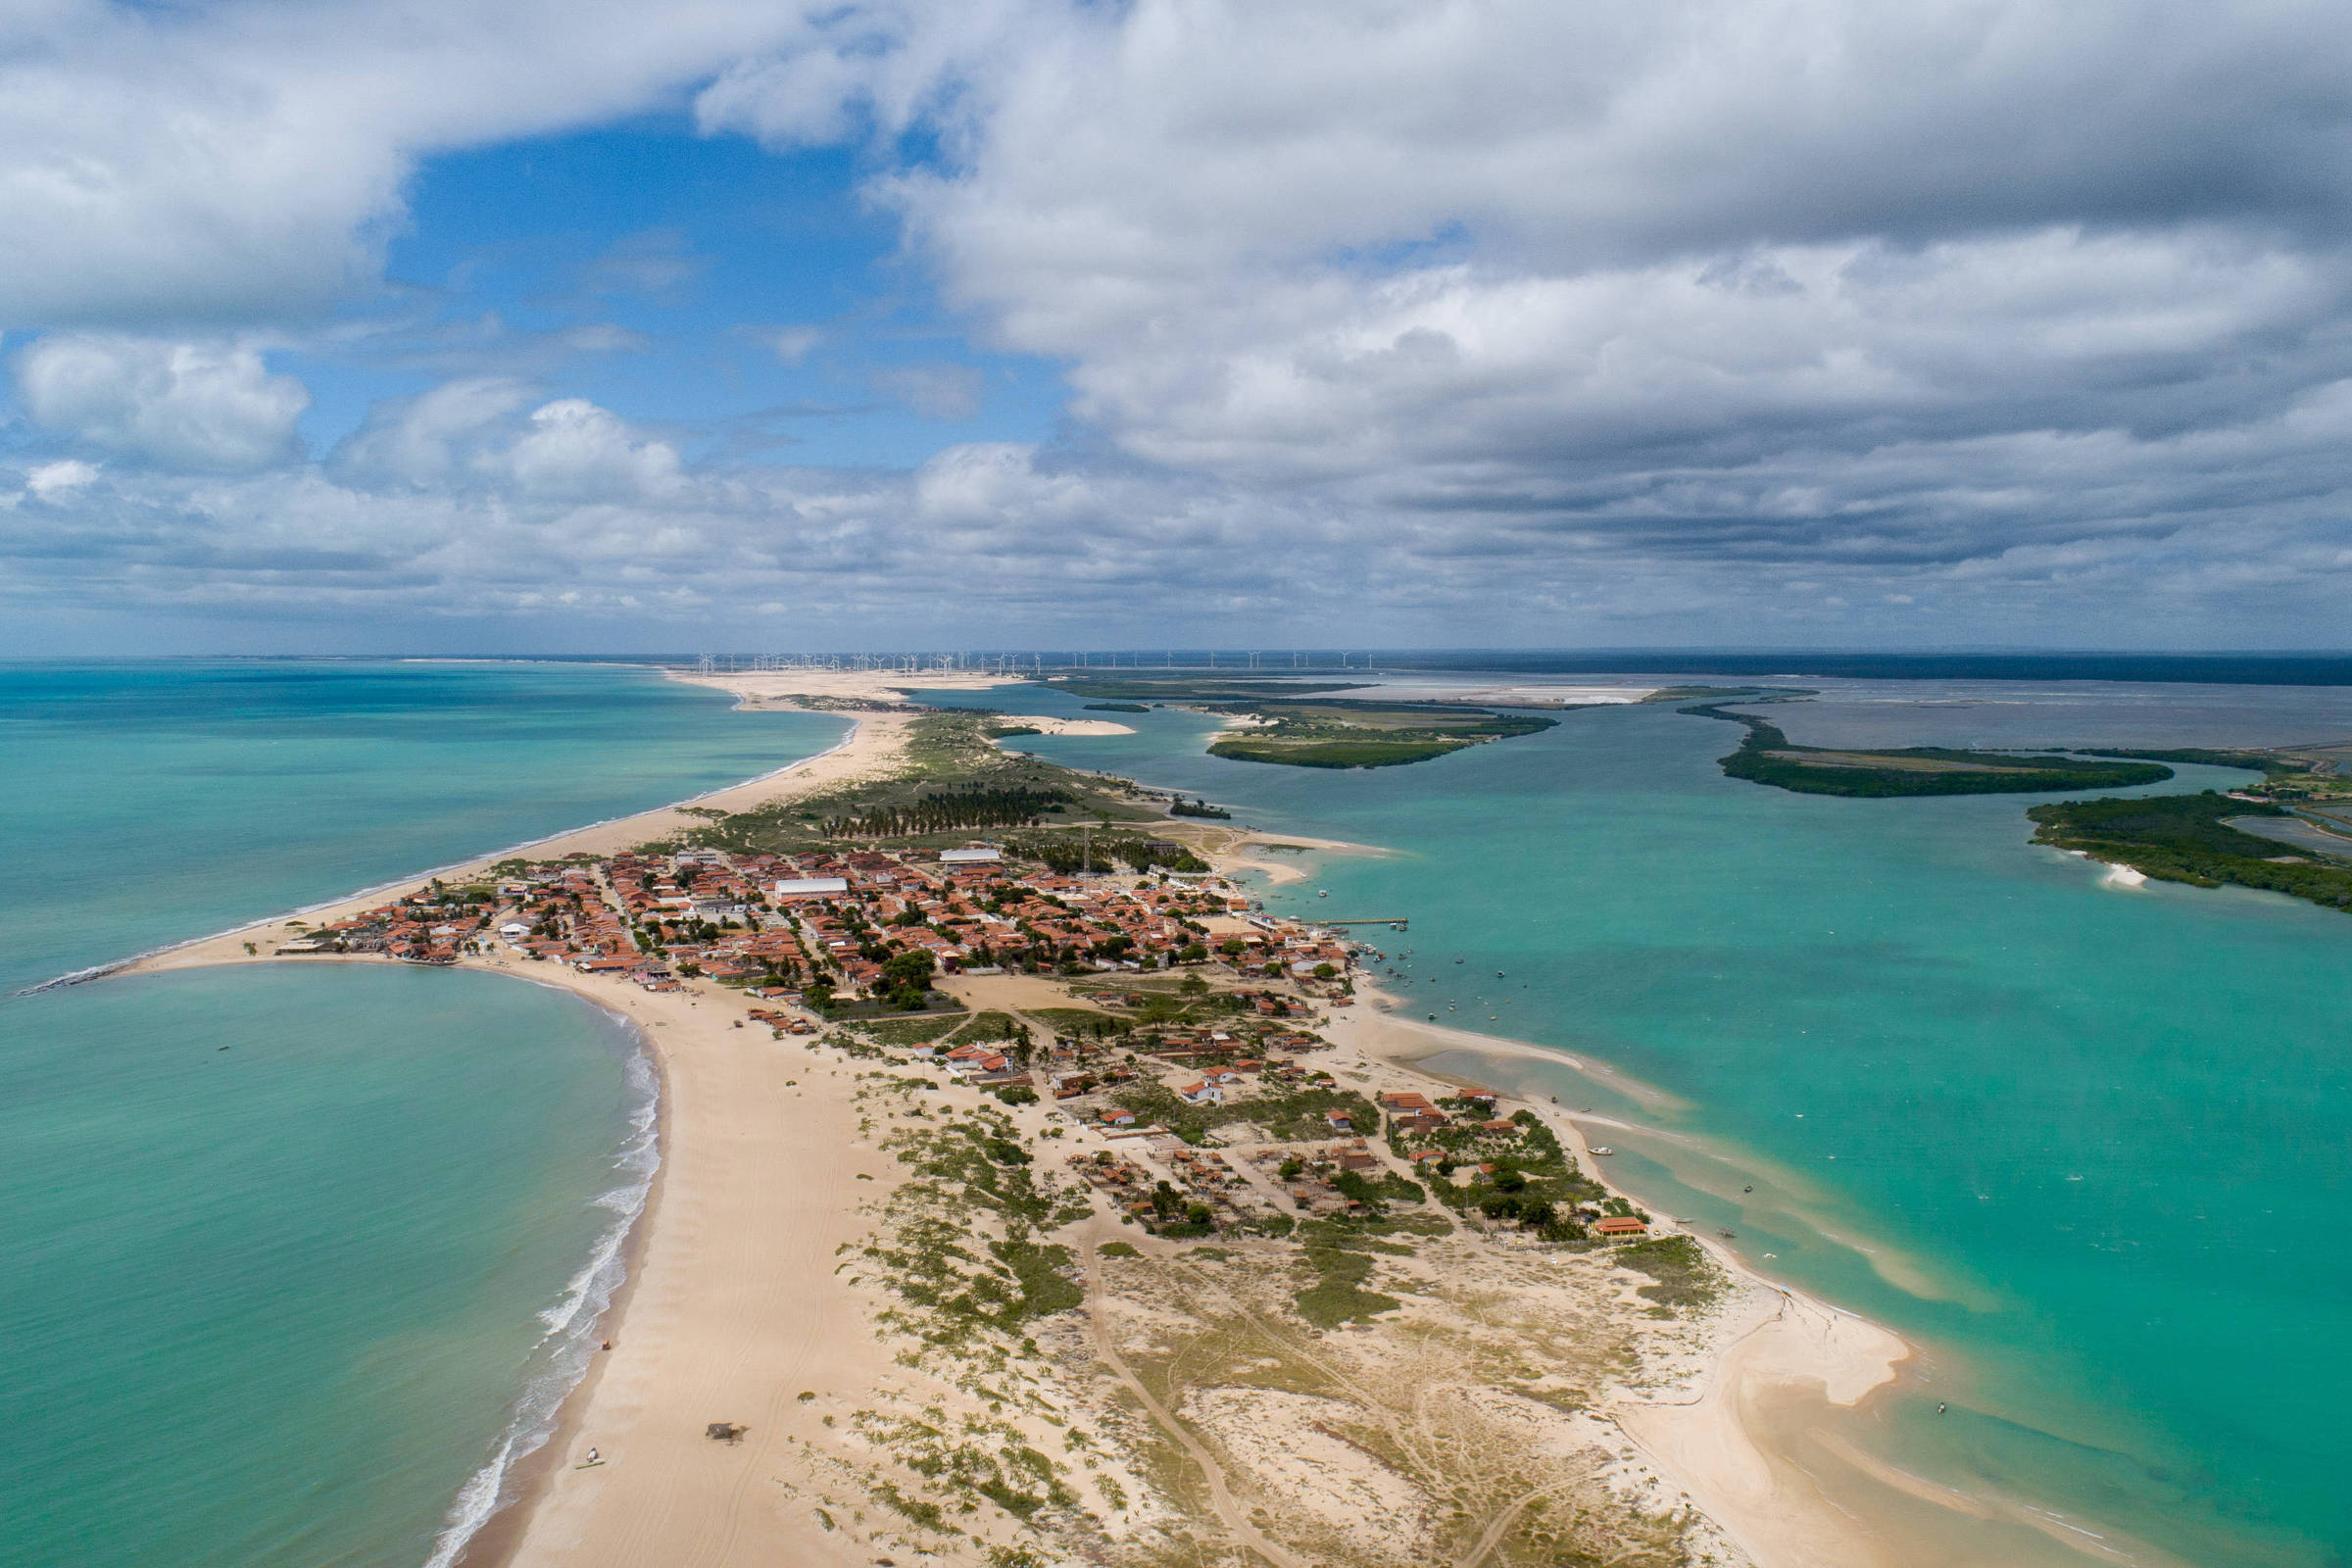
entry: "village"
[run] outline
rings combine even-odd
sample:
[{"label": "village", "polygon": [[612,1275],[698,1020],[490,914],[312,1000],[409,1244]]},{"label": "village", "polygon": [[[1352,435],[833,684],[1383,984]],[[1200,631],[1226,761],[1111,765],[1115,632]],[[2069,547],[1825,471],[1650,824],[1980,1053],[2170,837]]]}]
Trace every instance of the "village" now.
[{"label": "village", "polygon": [[[1587,1178],[1532,1110],[1499,1115],[1495,1095],[1473,1089],[1439,1098],[1313,1061],[1330,1048],[1313,1027],[1321,1011],[1353,1006],[1357,946],[1308,923],[1276,918],[1223,876],[1199,873],[1061,873],[979,842],[935,852],[861,848],[795,856],[739,856],[693,848],[499,862],[489,881],[425,889],[280,942],[278,954],[376,954],[426,965],[491,956],[561,964],[665,992],[699,981],[746,1002],[745,1021],[784,1036],[815,1036],[858,1055],[930,1066],[1011,1106],[1041,1105],[1042,1135],[1065,1140],[1067,1165],[1133,1223],[1160,1236],[1287,1235],[1301,1218],[1366,1218],[1439,1202],[1478,1229],[1539,1241],[1640,1240],[1648,1221]],[[1029,1005],[992,1004],[986,981],[1022,976]]]},{"label": "village", "polygon": [[[846,1547],[997,1563],[1160,1561],[1187,1542],[1249,1541],[1266,1518],[1321,1562],[1400,1564],[1499,1528],[1535,1562],[1571,1543],[1635,1542],[1634,1564],[1738,1560],[1591,1411],[1601,1367],[1632,1396],[1683,1388],[1727,1310],[1727,1282],[1683,1222],[1661,1224],[1602,1184],[1562,1108],[1426,1070],[1394,1050],[1379,952],[1350,928],[1270,913],[1251,887],[1194,856],[1222,842],[1184,825],[1139,824],[1115,837],[1035,819],[922,834],[843,809],[770,850],[737,818],[673,826],[670,837],[523,853],[234,937],[248,959],[352,960],[535,974],[635,1019],[682,1115],[717,1113],[824,1175],[823,1226],[772,1289],[825,1308],[824,1335],[873,1361],[835,1381],[793,1371],[793,1414],[752,1423],[775,1495]],[[804,1184],[712,1187],[704,1146],[682,1141],[662,1167],[676,1191],[742,1199],[744,1236],[778,1235],[772,1215],[805,1209]],[[1399,1533],[1355,1531],[1358,1508],[1289,1469],[1305,1452],[1316,1475],[1391,1498]],[[1196,1492],[1248,1472],[1260,1515]],[[671,1343],[644,1327],[615,1343],[650,1369]],[[1531,1456],[1529,1432],[1580,1464],[1565,1478]],[[1450,1434],[1442,1451],[1395,1438],[1435,1421]],[[743,1431],[731,1402],[702,1412],[712,1433]],[[1519,1507],[1531,1492],[1561,1495],[1557,1513]],[[1451,1392],[1442,1411],[1427,1404],[1433,1375]]]}]

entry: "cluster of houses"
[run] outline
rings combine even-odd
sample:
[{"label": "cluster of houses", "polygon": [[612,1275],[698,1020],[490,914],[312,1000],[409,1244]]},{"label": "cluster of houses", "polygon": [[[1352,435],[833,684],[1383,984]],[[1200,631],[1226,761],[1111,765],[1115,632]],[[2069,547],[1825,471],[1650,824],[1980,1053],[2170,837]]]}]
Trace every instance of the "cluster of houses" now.
[{"label": "cluster of houses", "polygon": [[[883,990],[886,963],[901,953],[925,952],[938,973],[1146,971],[1217,958],[1284,974],[1347,961],[1340,945],[1250,913],[1249,901],[1220,880],[1066,875],[1008,860],[999,848],[977,845],[929,855],[863,850],[792,856],[733,856],[710,850],[528,863],[470,903],[439,889],[370,910],[284,944],[286,952],[381,952],[419,962],[453,962],[464,954],[501,949],[596,972],[622,972],[657,990],[697,974],[755,985],[763,996],[792,992],[821,976],[836,993]],[[1269,1000],[1265,1015],[1286,1016],[1288,1004]]]},{"label": "cluster of houses", "polygon": [[454,964],[463,954],[480,952],[492,918],[492,905],[485,900],[439,886],[309,930],[307,935],[277,944],[278,954],[376,953],[418,963]]}]

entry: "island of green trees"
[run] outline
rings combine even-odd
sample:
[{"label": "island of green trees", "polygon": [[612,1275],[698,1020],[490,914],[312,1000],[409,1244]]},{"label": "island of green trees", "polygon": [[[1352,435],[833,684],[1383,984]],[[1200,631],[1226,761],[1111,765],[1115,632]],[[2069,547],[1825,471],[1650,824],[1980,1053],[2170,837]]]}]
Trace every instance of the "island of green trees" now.
[{"label": "island of green trees", "polygon": [[[1251,721],[1250,727],[1222,734],[1207,748],[1210,755],[1234,760],[1324,768],[1369,768],[1424,761],[1490,741],[1527,735],[1551,727],[1556,719],[1458,704],[1356,700],[1331,695],[1354,689],[1350,684],[1206,678],[1083,677],[1054,677],[1049,684],[1084,697],[1171,704]],[[1098,702],[1089,708],[1118,707],[1120,702]]]},{"label": "island of green trees", "polygon": [[2288,845],[2230,826],[2230,820],[2292,816],[2283,808],[2209,792],[2191,795],[2072,801],[2031,807],[2026,814],[2036,824],[2034,842],[2082,853],[2111,863],[2126,865],[2151,878],[2207,887],[2230,883],[2279,892],[2340,909],[2352,909],[2352,866],[2293,854]]},{"label": "island of green trees", "polygon": [[1797,792],[1851,797],[1906,797],[2116,788],[2161,782],[2174,776],[2172,769],[2152,760],[2093,761],[2062,754],[2021,755],[1937,748],[1863,751],[1797,746],[1769,721],[1711,703],[1679,709],[1679,712],[1739,722],[1747,732],[1739,748],[1719,760],[1726,775]]}]

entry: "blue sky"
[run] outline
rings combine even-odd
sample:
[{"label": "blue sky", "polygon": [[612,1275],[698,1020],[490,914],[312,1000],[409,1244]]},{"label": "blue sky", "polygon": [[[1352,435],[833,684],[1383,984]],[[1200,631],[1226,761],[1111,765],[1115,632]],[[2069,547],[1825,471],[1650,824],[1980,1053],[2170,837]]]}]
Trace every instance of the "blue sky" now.
[{"label": "blue sky", "polygon": [[[1063,393],[1053,366],[1029,357],[979,352],[937,300],[920,269],[900,258],[897,225],[858,198],[858,157],[843,148],[771,155],[740,136],[700,137],[684,115],[664,114],[603,128],[439,156],[423,164],[411,182],[406,218],[386,249],[382,289],[342,312],[344,322],[371,333],[339,353],[287,354],[279,363],[308,383],[315,399],[300,427],[313,452],[324,452],[359,424],[373,401],[418,394],[462,366],[497,372],[539,363],[547,386],[589,399],[645,427],[672,433],[687,454],[831,466],[916,466],[948,439],[1036,441],[1052,435]],[[606,346],[566,348],[563,335],[617,328]]]},{"label": "blue sky", "polygon": [[656,16],[612,0],[133,6],[68,0],[0,23],[0,656],[96,651],[590,652],[1094,645],[2341,647],[2352,569],[2352,35],[2329,5],[1663,0],[1636,9],[1488,0],[1333,7],[1295,0],[854,0],[822,6],[686,0]]}]

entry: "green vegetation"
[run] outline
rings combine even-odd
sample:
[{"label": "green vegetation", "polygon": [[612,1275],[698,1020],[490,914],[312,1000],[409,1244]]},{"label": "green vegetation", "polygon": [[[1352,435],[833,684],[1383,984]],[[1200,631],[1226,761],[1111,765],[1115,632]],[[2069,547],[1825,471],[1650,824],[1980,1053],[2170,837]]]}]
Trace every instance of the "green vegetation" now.
[{"label": "green vegetation", "polygon": [[1773,695],[1777,701],[1781,696],[1814,695],[1810,692],[1798,693],[1788,689],[1753,687],[1673,686],[1654,691],[1641,701],[1645,704],[1688,703],[1716,703],[1741,699],[1755,699]]},{"label": "green vegetation", "polygon": [[1073,1037],[1090,1036],[1101,1038],[1122,1033],[1131,1026],[1127,1020],[1090,1009],[1069,1007],[1040,1007],[1028,1009],[1028,1016],[1061,1034]]},{"label": "green vegetation", "polygon": [[991,787],[975,780],[951,791],[930,791],[908,807],[881,807],[863,813],[825,819],[821,828],[828,837],[907,837],[985,827],[1034,825],[1040,815],[1072,803],[1078,798],[1065,788]]},{"label": "green vegetation", "polygon": [[1217,740],[1208,749],[1210,755],[1233,760],[1334,769],[1366,768],[1405,764],[1431,760],[1464,748],[1469,742],[1443,741],[1324,739],[1301,745],[1284,745],[1272,738]]},{"label": "green vegetation", "polygon": [[2127,865],[2152,878],[2208,887],[2229,883],[2278,892],[2339,909],[2352,909],[2352,866],[2273,858],[2289,847],[2228,825],[2227,817],[2290,817],[2281,808],[2204,792],[2196,795],[2061,802],[2030,808],[2027,814],[2036,825],[2034,842],[2082,852],[2101,860]]},{"label": "green vegetation", "polygon": [[2031,756],[1934,748],[1916,748],[1871,752],[1793,746],[1779,728],[1758,717],[1704,704],[1678,710],[1682,713],[1729,720],[1744,726],[1747,732],[1739,749],[1718,760],[1726,775],[1798,792],[1860,798],[1905,797],[2115,788],[2161,782],[2174,776],[2171,769],[2154,762],[2094,762],[2058,754]]},{"label": "green vegetation", "polygon": [[[915,1174],[893,1194],[886,1211],[887,1234],[863,1251],[880,1268],[903,1306],[885,1315],[931,1345],[955,1345],[985,1331],[1014,1332],[1026,1321],[1080,1305],[1084,1294],[1072,1278],[1073,1256],[1068,1249],[1035,1241],[1036,1233],[1051,1222],[1057,1206],[1054,1192],[1034,1175],[1015,1128],[1001,1112],[982,1109],[971,1120],[895,1135],[891,1146]],[[1004,1235],[991,1240],[971,1224],[972,1215],[995,1215]]]},{"label": "green vegetation", "polygon": [[1080,773],[1040,760],[1006,753],[988,743],[988,715],[963,710],[922,712],[910,725],[905,765],[893,776],[796,801],[779,802],[706,820],[668,843],[648,848],[715,848],[734,854],[793,854],[839,849],[841,836],[865,838],[900,849],[958,846],[973,830],[1062,817],[1117,822],[1128,832],[1162,819],[1131,782]]},{"label": "green vegetation", "polygon": [[[1586,1233],[1570,1211],[1572,1205],[1602,1200],[1606,1190],[1580,1172],[1549,1127],[1530,1111],[1522,1110],[1510,1118],[1517,1132],[1500,1136],[1458,1127],[1439,1130],[1426,1144],[1446,1152],[1437,1169],[1448,1177],[1467,1166],[1490,1165],[1494,1168],[1458,1186],[1450,1179],[1436,1182],[1433,1189],[1440,1201],[1463,1214],[1475,1209],[1491,1224],[1532,1230],[1549,1242],[1582,1241]],[[1392,1135],[1392,1148],[1402,1153],[1397,1137]]]},{"label": "green vegetation", "polygon": [[1114,1257],[1137,1257],[1141,1255],[1140,1251],[1132,1245],[1123,1241],[1113,1241],[1103,1244],[1099,1250],[1101,1255]]},{"label": "green vegetation", "polygon": [[968,1013],[955,1012],[917,1017],[869,1019],[858,1021],[855,1026],[859,1033],[884,1046],[904,1047],[930,1042],[966,1024],[970,1017]]},{"label": "green vegetation", "polygon": [[1399,1307],[1398,1298],[1362,1289],[1375,1263],[1359,1241],[1346,1245],[1311,1240],[1302,1249],[1302,1258],[1315,1273],[1314,1283],[1295,1294],[1293,1300],[1300,1316],[1320,1329],[1332,1329],[1349,1321],[1363,1320]]},{"label": "green vegetation", "polygon": [[[1147,1080],[1119,1087],[1111,1099],[1143,1119],[1157,1122],[1188,1143],[1200,1144],[1218,1127],[1247,1121],[1263,1129],[1277,1142],[1303,1141],[1332,1135],[1326,1116],[1333,1109],[1348,1114],[1357,1133],[1369,1133],[1380,1125],[1377,1110],[1367,1100],[1352,1091],[1314,1089],[1277,1092],[1217,1104],[1191,1105],[1162,1084]],[[1422,1196],[1416,1187],[1411,1197]]]},{"label": "green vegetation", "polygon": [[1317,767],[1346,768],[1399,765],[1428,760],[1493,740],[1527,735],[1554,726],[1556,719],[1520,714],[1506,715],[1483,709],[1440,704],[1380,704],[1327,701],[1323,702],[1263,702],[1244,707],[1225,705],[1220,710],[1250,713],[1272,721],[1268,726],[1223,735],[1208,747],[1210,755],[1236,760]]},{"label": "green vegetation", "polygon": [[1052,836],[1034,835],[1010,839],[1006,849],[1015,856],[1041,860],[1059,875],[1081,871],[1090,861],[1095,870],[1108,870],[1123,862],[1139,872],[1157,866],[1181,872],[1206,871],[1209,865],[1180,844],[1133,833],[1096,833],[1090,844],[1064,834]]},{"label": "green vegetation", "polygon": [[1617,1264],[1651,1276],[1655,1283],[1639,1287],[1636,1293],[1665,1307],[1702,1307],[1719,1298],[1726,1285],[1725,1277],[1694,1239],[1684,1234],[1642,1240],[1618,1249],[1610,1259]]},{"label": "green vegetation", "polygon": [[[1190,677],[1152,678],[1135,676],[1057,678],[1050,684],[1085,697],[1121,700],[1137,708],[1147,703],[1185,705],[1226,714],[1253,716],[1272,721],[1260,728],[1218,736],[1208,747],[1210,755],[1237,760],[1315,767],[1348,768],[1389,766],[1426,760],[1484,742],[1533,733],[1551,726],[1557,720],[1451,704],[1358,701],[1330,695],[1362,689],[1359,683]],[[1174,815],[1222,815],[1210,809],[1186,809],[1180,805]]]},{"label": "green vegetation", "polygon": [[1110,711],[1134,713],[1142,713],[1151,711],[1149,705],[1129,702],[1101,702],[1082,705],[1087,711]]},{"label": "green vegetation", "polygon": [[1420,1185],[1396,1173],[1384,1171],[1375,1179],[1355,1172],[1341,1170],[1332,1175],[1332,1184],[1342,1195],[1376,1213],[1384,1213],[1389,1200],[1418,1202],[1424,1200],[1428,1194]]},{"label": "green vegetation", "polygon": [[2182,748],[2164,751],[2097,748],[2097,755],[2194,763],[2259,771],[2264,779],[2242,786],[2247,792],[2274,801],[2311,802],[2317,808],[2341,808],[2352,802],[2352,744],[2334,744],[2267,750]]},{"label": "green vegetation", "polygon": [[2271,776],[2289,775],[2301,770],[2299,761],[2275,753],[2243,750],[2196,748],[2149,749],[2127,749],[2100,747],[2085,747],[2079,750],[2097,756],[2155,761],[2231,767],[2259,771]]}]

